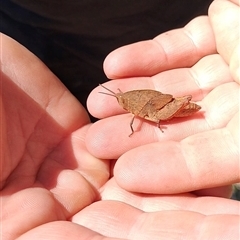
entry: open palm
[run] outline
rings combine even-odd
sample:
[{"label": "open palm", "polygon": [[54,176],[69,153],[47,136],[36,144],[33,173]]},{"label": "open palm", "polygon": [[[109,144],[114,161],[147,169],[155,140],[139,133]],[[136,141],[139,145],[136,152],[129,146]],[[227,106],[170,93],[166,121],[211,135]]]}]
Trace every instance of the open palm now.
[{"label": "open palm", "polygon": [[221,186],[240,182],[239,167],[239,43],[238,6],[228,1],[215,1],[210,9],[210,17],[200,17],[193,20],[184,28],[171,31],[157,36],[154,40],[144,41],[120,48],[111,53],[105,61],[105,71],[108,76],[115,79],[104,84],[108,88],[116,92],[118,88],[123,92],[135,89],[153,89],[179,97],[186,95],[192,95],[194,100],[202,107],[201,111],[187,118],[175,119],[161,123],[164,133],[157,128],[157,124],[137,119],[134,122],[135,133],[129,138],[131,131],[129,126],[132,115],[121,108],[113,97],[97,93],[102,90],[101,86],[93,90],[88,100],[88,106],[91,113],[95,116],[103,119],[93,125],[90,129],[87,138],[87,146],[90,152],[97,157],[118,159],[114,172],[118,184],[128,190],[140,192],[168,194],[190,191]]},{"label": "open palm", "polygon": [[[177,125],[187,126],[186,122],[167,123],[164,135],[156,128],[145,122],[129,140],[128,116],[124,115],[120,126],[117,117],[107,118],[91,126],[85,110],[52,73],[33,55],[24,48],[6,36],[1,35],[2,49],[1,134],[1,214],[2,239],[160,239],[183,238],[183,236],[211,238],[238,236],[238,202],[213,196],[218,195],[228,196],[230,187],[220,187],[223,180],[207,185],[205,179],[196,181],[195,185],[179,181],[183,170],[183,161],[177,166],[172,157],[169,162],[173,167],[164,164],[166,181],[149,183],[151,173],[156,170],[160,181],[162,176],[159,167],[155,168],[147,162],[159,164],[159,160],[155,158],[147,159],[137,156],[142,150],[133,150],[123,154],[134,147],[144,145],[143,148],[153,148],[145,143],[159,142],[166,145],[170,139],[175,149],[175,143],[195,133],[204,133],[211,129],[211,125],[194,126],[195,122],[205,122],[201,115],[196,118],[188,119],[194,128],[185,127],[185,130],[176,134]],[[229,78],[225,79],[219,84],[217,80],[207,90],[200,92],[200,88],[193,84],[191,89],[186,89],[182,92],[175,90],[174,95],[190,91],[196,101],[200,101],[207,96],[211,89],[223,84],[235,84],[231,75],[227,74]],[[137,87],[153,87],[152,82],[134,80],[128,81],[117,80],[110,87],[120,87],[122,91]],[[214,187],[215,193],[211,192],[212,197],[197,197],[200,192],[185,193],[189,190],[201,189],[207,186]],[[112,115],[122,110],[109,107],[111,113],[102,107],[103,117]],[[114,104],[102,95],[96,93],[95,100],[108,101],[109,105]],[[173,82],[169,82],[161,91],[169,93]],[[116,164],[112,178],[113,160],[122,155]],[[232,177],[226,181],[224,185],[230,184],[238,178]],[[149,69],[156,69],[151,75],[156,75],[159,67],[154,65]],[[144,133],[146,128],[145,139],[138,139],[139,134]],[[216,128],[226,126],[222,123],[215,123]],[[227,231],[225,227],[226,222],[232,226]],[[142,69],[138,62],[134,69]],[[119,135],[118,129],[121,125],[123,132]],[[232,167],[237,166],[233,157]],[[203,107],[204,112],[209,113],[208,109]],[[227,122],[234,121],[234,115]],[[112,123],[114,131],[109,132]],[[139,193],[130,192],[125,189],[132,190]],[[148,149],[145,156],[149,156]],[[145,75],[139,71],[140,76]],[[175,192],[179,194],[168,195]],[[156,85],[156,90],[161,88]],[[118,139],[118,147],[115,146]],[[134,74],[129,72],[129,76]]]}]

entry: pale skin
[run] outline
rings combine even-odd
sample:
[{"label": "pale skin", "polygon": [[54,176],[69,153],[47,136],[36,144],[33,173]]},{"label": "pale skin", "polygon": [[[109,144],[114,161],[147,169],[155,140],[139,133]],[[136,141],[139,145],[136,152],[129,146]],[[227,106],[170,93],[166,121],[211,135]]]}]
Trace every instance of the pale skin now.
[{"label": "pale skin", "polygon": [[[32,54],[13,40],[3,35],[1,37],[2,88],[1,92],[1,167],[1,233],[3,239],[140,239],[182,239],[186,236],[190,239],[239,239],[239,202],[227,199],[231,191],[230,183],[239,182],[238,137],[239,132],[236,111],[238,107],[236,92],[239,86],[238,52],[239,46],[238,39],[234,38],[239,26],[231,24],[231,28],[226,25],[226,14],[231,14],[231,20],[235,23],[239,13],[239,7],[236,1],[214,1],[208,17],[195,19],[184,28],[160,35],[153,41],[141,42],[117,50],[108,56],[104,65],[106,74],[111,78],[131,77],[127,81],[116,80],[107,85],[123,90],[137,85],[159,89],[163,86],[167,93],[176,93],[191,92],[195,101],[199,102],[205,112],[204,116],[167,124],[163,135],[156,126],[146,123],[140,125],[141,131],[135,132],[130,141],[127,135],[129,124],[125,129],[124,122],[128,123],[129,115],[114,116],[121,110],[105,96],[97,93],[97,88],[91,95],[89,101],[89,109],[105,119],[91,125],[85,110],[51,72]],[[93,96],[97,104],[108,100],[108,109],[104,103],[100,114],[91,103]],[[109,180],[112,170],[112,159],[119,158],[114,169],[114,177]],[[138,54],[145,56],[132,61],[131,55]],[[173,88],[174,84],[182,86],[183,79],[185,88]],[[140,52],[144,49],[149,49],[149,54]],[[182,67],[175,71],[161,71]],[[219,54],[216,55],[215,38]],[[175,39],[179,40],[174,44],[170,43]],[[140,192],[134,194],[126,190]],[[145,80],[141,76],[150,76]],[[132,148],[139,145],[137,151]],[[200,197],[206,193],[209,197]]]}]

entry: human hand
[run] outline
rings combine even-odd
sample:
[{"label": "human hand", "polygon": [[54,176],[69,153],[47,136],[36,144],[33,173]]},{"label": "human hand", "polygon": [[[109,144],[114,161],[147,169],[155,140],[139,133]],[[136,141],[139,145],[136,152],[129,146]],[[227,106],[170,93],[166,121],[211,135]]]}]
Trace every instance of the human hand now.
[{"label": "human hand", "polygon": [[[123,239],[164,239],[179,236],[194,236],[211,237],[217,231],[218,236],[233,236],[238,230],[238,216],[234,215],[239,209],[239,204],[235,201],[211,197],[197,198],[192,194],[168,195],[158,195],[136,194],[130,193],[118,187],[114,178],[106,182],[109,175],[109,162],[99,160],[93,157],[86,151],[84,143],[88,122],[85,112],[48,70],[31,57],[25,62],[21,63],[25,58],[23,52],[16,54],[20,49],[11,45],[8,49],[14,51],[9,56],[4,52],[4,57],[8,56],[12,57],[8,63],[3,60],[2,64],[8,66],[14,59],[14,63],[11,68],[12,75],[4,80],[4,86],[10,79],[10,87],[14,87],[10,95],[15,91],[17,101],[21,106],[28,107],[20,117],[24,119],[21,123],[21,133],[24,125],[28,130],[23,138],[15,128],[8,146],[5,141],[4,149],[13,146],[18,146],[19,142],[16,136],[24,143],[24,138],[28,132],[35,133],[31,141],[25,141],[22,148],[33,155],[28,154],[30,160],[26,161],[21,154],[11,150],[15,157],[4,158],[4,176],[0,176],[5,188],[1,192],[1,199],[4,212],[2,225],[6,239],[14,239],[17,235],[21,239],[59,239],[93,239],[97,238],[112,239],[117,236]],[[35,114],[41,113],[43,124],[34,124],[37,128],[31,127],[30,122],[26,123],[33,110]],[[52,134],[41,141],[42,126],[44,126],[44,131]],[[9,159],[13,162],[22,162],[16,168],[11,166]],[[12,115],[13,105],[11,101],[6,105],[11,106],[8,112]],[[63,100],[54,105],[54,96]],[[225,223],[231,224],[232,228],[225,229]],[[35,163],[39,163],[39,158],[42,165],[30,167]],[[53,99],[50,105],[43,101]],[[103,200],[94,203],[100,196]],[[11,126],[16,127],[8,121],[4,121]],[[67,104],[63,107],[60,103]],[[45,106],[49,106],[45,112]],[[201,228],[194,228],[201,225]]]},{"label": "human hand", "polygon": [[[2,53],[1,63],[2,69],[1,114],[1,189],[0,193],[1,205],[1,238],[5,240],[16,239],[72,239],[110,239],[156,239],[170,228],[169,224],[174,216],[170,216],[164,210],[180,210],[174,215],[180,219],[185,215],[181,210],[187,202],[191,210],[199,207],[193,194],[184,194],[177,196],[159,196],[151,197],[147,195],[136,195],[128,192],[118,187],[113,178],[109,180],[110,161],[98,159],[89,154],[85,146],[85,134],[90,125],[86,112],[76,100],[60,82],[38,59],[17,43],[1,34]],[[212,208],[213,199],[210,204],[205,204],[205,208],[201,208],[200,214],[189,215],[187,220],[191,222],[192,218],[205,219],[205,212],[213,215],[217,209],[207,210]],[[227,201],[222,200],[224,208],[218,212],[233,214],[239,205],[233,204],[229,205]],[[167,217],[170,222],[162,224],[160,220]],[[186,225],[183,232],[188,232],[192,230]],[[152,233],[152,229],[158,229],[159,230]],[[173,228],[177,227],[177,220]],[[150,211],[157,211],[155,214]]]},{"label": "human hand", "polygon": [[[2,68],[1,88],[1,167],[1,189],[0,193],[1,205],[1,238],[6,240],[15,239],[72,239],[120,239],[159,239],[159,236],[174,236],[175,232],[171,229],[176,229],[183,216],[189,224],[194,218],[201,222],[205,219],[214,219],[214,213],[232,214],[236,212],[238,206],[235,201],[231,205],[224,199],[220,200],[224,208],[219,209],[213,208],[216,198],[195,199],[194,194],[183,194],[176,196],[152,196],[130,193],[118,187],[114,179],[108,180],[110,172],[110,162],[106,160],[100,160],[90,155],[85,147],[85,135],[89,125],[89,120],[85,110],[49,70],[38,59],[17,43],[1,34],[2,53],[1,64]],[[189,210],[200,212],[187,215],[182,211],[187,203]],[[183,233],[192,231],[191,224],[180,227]],[[162,210],[174,210],[174,215],[169,211]],[[172,217],[176,220],[173,226]],[[204,208],[200,204],[204,202]],[[220,226],[217,220],[216,226]],[[209,217],[204,216],[209,213]],[[170,221],[165,221],[166,217]]]},{"label": "human hand", "polygon": [[[95,116],[103,119],[94,124],[89,130],[87,137],[87,148],[96,156],[106,158],[118,158],[114,170],[114,183],[116,187],[104,191],[110,195],[102,193],[104,199],[120,200],[134,206],[137,210],[125,205],[106,223],[111,226],[112,237],[120,223],[133,220],[140,229],[129,224],[121,232],[130,239],[182,239],[187,237],[191,239],[239,239],[239,202],[218,197],[200,197],[206,195],[229,197],[231,193],[231,189],[225,185],[239,182],[239,124],[238,120],[239,100],[239,24],[239,7],[236,1],[214,1],[209,12],[209,18],[203,17],[195,19],[183,29],[176,30],[160,35],[153,41],[147,41],[138,43],[118,49],[109,55],[105,62],[105,71],[108,77],[115,80],[104,85],[115,91],[119,87],[123,92],[133,89],[154,88],[165,93],[172,93],[176,95],[193,94],[195,100],[201,100],[202,116],[193,116],[186,121],[168,123],[164,134],[149,124],[144,122],[136,133],[128,139],[130,116],[119,107],[114,99],[110,101],[109,96],[98,94],[99,88],[95,89],[90,96],[88,104],[90,110]],[[96,205],[91,205],[95,213],[94,216],[81,212],[82,220],[76,219],[85,226],[89,226],[89,218],[94,222],[107,212]],[[139,194],[124,192],[119,186]],[[96,231],[105,232],[100,230],[101,226],[95,226]],[[172,193],[195,191],[191,193],[175,194]],[[111,225],[112,219],[119,224]],[[84,222],[84,217],[88,219],[88,223]]]},{"label": "human hand", "polygon": [[[34,239],[49,239],[73,239],[76,232],[84,238],[92,234],[97,235],[89,230],[67,221],[75,214],[87,206],[100,199],[98,189],[109,179],[109,162],[98,159],[89,154],[85,146],[85,135],[90,124],[87,112],[54,75],[32,54],[23,47],[5,35],[1,35],[1,119],[1,134],[1,196],[1,239]],[[70,232],[71,228],[76,229]]]},{"label": "human hand", "polygon": [[[135,122],[136,132],[129,138],[131,114],[125,114],[115,99],[110,99],[110,96],[99,94],[100,88],[95,89],[89,97],[88,106],[91,113],[95,116],[103,119],[99,121],[90,128],[87,142],[89,151],[97,157],[118,159],[114,169],[114,175],[118,184],[129,191],[168,194],[201,190],[197,194],[207,194],[225,196],[230,196],[231,188],[217,187],[239,182],[239,112],[239,54],[239,7],[236,3],[228,1],[215,1],[210,8],[209,17],[200,17],[193,20],[184,28],[171,31],[160,35],[153,40],[140,42],[118,49],[110,54],[105,61],[104,65],[107,76],[116,79],[105,84],[105,86],[114,91],[119,87],[123,92],[128,90],[149,88],[158,90],[164,93],[169,93],[175,96],[193,95],[193,100],[198,101],[202,108],[201,112],[185,119],[172,120],[168,123],[162,123],[163,133],[153,124],[140,120]],[[140,121],[144,123],[140,125]]]}]

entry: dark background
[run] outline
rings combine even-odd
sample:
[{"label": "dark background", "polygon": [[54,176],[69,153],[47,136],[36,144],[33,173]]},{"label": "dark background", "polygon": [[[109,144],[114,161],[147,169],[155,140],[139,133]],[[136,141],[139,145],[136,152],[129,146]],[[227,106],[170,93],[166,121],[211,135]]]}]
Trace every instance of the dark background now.
[{"label": "dark background", "polygon": [[142,40],[150,39],[163,32],[172,29],[182,27],[192,19],[197,16],[207,14],[207,10],[212,0],[136,0],[64,0],[1,0],[1,7],[0,11],[1,23],[0,30],[6,34],[12,37],[25,46],[42,60],[60,79],[67,87],[81,102],[85,106],[86,99],[91,90],[100,83],[107,81],[102,68],[103,61],[107,54],[118,47],[131,43]]}]

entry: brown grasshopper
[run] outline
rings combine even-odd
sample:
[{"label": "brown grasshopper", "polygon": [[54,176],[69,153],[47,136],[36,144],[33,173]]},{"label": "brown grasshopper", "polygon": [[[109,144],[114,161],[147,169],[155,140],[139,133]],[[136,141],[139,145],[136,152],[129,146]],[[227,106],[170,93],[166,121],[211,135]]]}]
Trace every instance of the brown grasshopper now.
[{"label": "brown grasshopper", "polygon": [[179,97],[173,98],[173,96],[169,94],[164,94],[158,91],[146,89],[144,90],[134,90],[123,93],[119,88],[119,93],[116,93],[111,90],[100,84],[100,86],[109,91],[111,93],[99,92],[108,95],[113,96],[117,99],[120,106],[127,111],[134,115],[130,123],[130,127],[132,132],[129,136],[130,136],[134,133],[133,124],[135,116],[157,123],[159,129],[163,132],[160,126],[160,121],[164,120],[168,120],[177,117],[184,117],[189,116],[193,114],[201,109],[201,107],[195,103],[191,102],[192,96],[190,95]]}]

